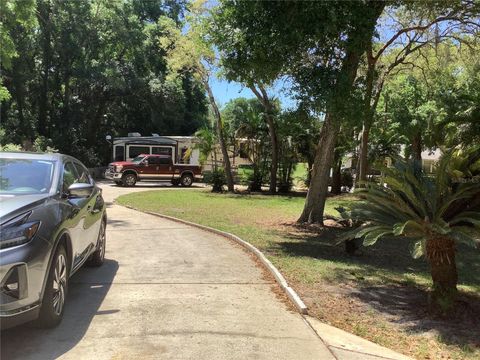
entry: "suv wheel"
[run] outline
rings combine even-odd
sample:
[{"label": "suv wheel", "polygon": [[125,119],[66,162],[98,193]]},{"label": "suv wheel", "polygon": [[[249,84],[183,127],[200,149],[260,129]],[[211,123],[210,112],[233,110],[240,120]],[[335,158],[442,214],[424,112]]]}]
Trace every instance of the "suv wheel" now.
[{"label": "suv wheel", "polygon": [[186,174],[182,175],[180,182],[182,186],[186,187],[190,187],[192,185],[193,181],[193,176],[190,174]]},{"label": "suv wheel", "polygon": [[124,186],[131,187],[135,186],[137,179],[136,175],[131,173],[127,173],[122,176],[122,182]]},{"label": "suv wheel", "polygon": [[87,265],[94,267],[98,267],[102,265],[104,263],[106,246],[106,222],[104,218],[101,223],[100,229],[97,242],[97,246],[96,250],[92,253],[88,261]]},{"label": "suv wheel", "polygon": [[38,321],[38,326],[45,328],[49,328],[57,326],[61,321],[63,317],[65,301],[67,296],[69,272],[66,252],[63,245],[59,245],[54,257],[50,268],[44,293]]}]

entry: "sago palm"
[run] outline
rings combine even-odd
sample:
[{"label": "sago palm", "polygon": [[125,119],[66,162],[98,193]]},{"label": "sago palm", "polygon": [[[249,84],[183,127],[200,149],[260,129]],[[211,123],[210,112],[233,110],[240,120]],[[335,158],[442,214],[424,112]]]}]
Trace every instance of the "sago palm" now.
[{"label": "sago palm", "polygon": [[342,216],[362,225],[345,235],[342,239],[362,238],[365,246],[371,245],[381,238],[391,236],[402,236],[416,239],[413,255],[416,259],[424,255],[429,263],[433,282],[432,300],[434,305],[439,306],[446,311],[453,306],[458,278],[455,258],[456,242],[465,242],[472,245],[478,244],[480,224],[480,150],[478,147],[469,151],[457,150],[445,152],[437,166],[435,176],[428,176],[413,162],[397,159],[393,168],[384,169],[385,176],[381,180],[380,184],[368,183],[365,188],[358,189],[357,193],[364,201],[359,202],[348,212],[344,212]]}]

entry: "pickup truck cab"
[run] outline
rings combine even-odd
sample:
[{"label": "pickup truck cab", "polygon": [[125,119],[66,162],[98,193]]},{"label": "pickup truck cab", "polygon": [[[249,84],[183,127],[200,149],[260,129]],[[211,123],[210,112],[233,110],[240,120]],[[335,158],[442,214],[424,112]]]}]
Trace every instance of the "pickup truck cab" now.
[{"label": "pickup truck cab", "polygon": [[202,178],[200,166],[196,165],[178,164],[174,164],[171,157],[167,155],[142,154],[129,161],[123,161],[110,163],[105,173],[105,178],[112,180],[118,185],[123,186],[132,187],[139,181],[166,181],[170,182],[174,185],[181,185],[187,187],[191,186],[194,181]]}]

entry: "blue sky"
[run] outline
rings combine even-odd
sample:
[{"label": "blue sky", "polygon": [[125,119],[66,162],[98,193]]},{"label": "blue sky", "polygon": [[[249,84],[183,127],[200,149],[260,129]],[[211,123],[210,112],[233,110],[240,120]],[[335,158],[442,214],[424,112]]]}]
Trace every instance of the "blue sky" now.
[{"label": "blue sky", "polygon": [[234,98],[241,97],[249,98],[253,97],[252,92],[248,89],[243,87],[238,83],[234,82],[230,82],[230,83],[225,80],[214,78],[210,82],[211,87],[217,102],[219,106],[223,106],[230,100]]},{"label": "blue sky", "polygon": [[[229,100],[240,97],[251,98],[255,97],[251,90],[242,86],[240,83],[234,82],[229,82],[223,79],[213,78],[209,82],[217,102],[220,107],[223,107]],[[288,92],[285,88],[284,82],[277,82],[272,88],[268,90],[269,95],[279,98],[284,108],[289,108],[295,106],[295,102],[288,94]]]}]

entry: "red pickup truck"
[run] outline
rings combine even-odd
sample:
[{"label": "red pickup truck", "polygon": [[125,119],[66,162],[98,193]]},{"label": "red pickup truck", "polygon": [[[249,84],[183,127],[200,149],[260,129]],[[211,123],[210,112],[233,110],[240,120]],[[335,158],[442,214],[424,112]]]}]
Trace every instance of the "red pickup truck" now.
[{"label": "red pickup truck", "polygon": [[201,166],[196,165],[178,164],[174,164],[171,157],[167,155],[156,155],[142,154],[129,161],[123,161],[110,163],[105,173],[105,178],[112,180],[118,185],[130,187],[135,186],[137,181],[168,181],[175,185],[181,185],[187,187],[191,186],[194,181],[202,178]]}]

